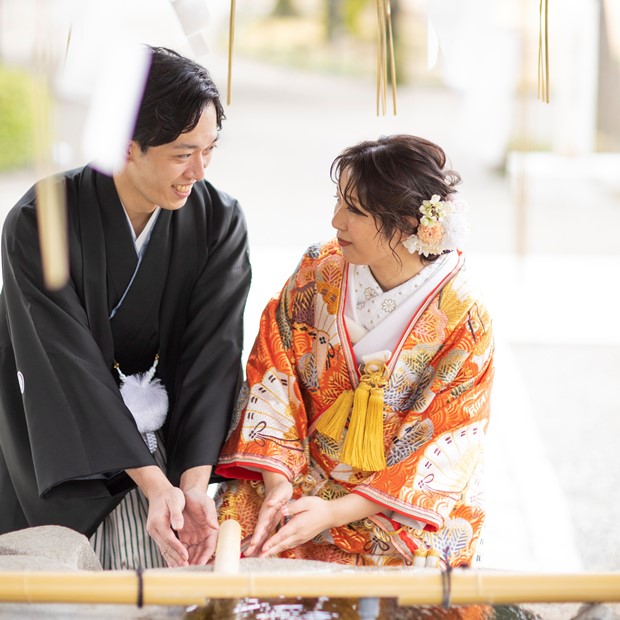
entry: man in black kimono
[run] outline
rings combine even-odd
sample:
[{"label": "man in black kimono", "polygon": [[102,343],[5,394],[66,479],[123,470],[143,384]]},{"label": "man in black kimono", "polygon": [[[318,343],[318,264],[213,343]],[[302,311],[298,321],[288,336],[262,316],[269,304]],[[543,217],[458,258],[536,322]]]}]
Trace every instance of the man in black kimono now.
[{"label": "man in black kimono", "polygon": [[[251,278],[245,221],[237,201],[203,180],[224,116],[217,90],[205,68],[164,48],[151,48],[151,67],[124,170],[110,178],[88,166],[58,176],[66,188],[69,222],[70,282],[59,291],[47,291],[43,283],[33,189],[7,215],[2,236],[3,291],[0,300],[0,533],[43,524],[61,524],[90,536],[137,487],[148,500],[147,530],[170,566],[205,563],[213,553],[217,534],[215,507],[205,491],[229,425],[241,373],[242,315]],[[116,366],[125,377],[155,367],[169,400],[166,422],[158,433],[159,448],[153,455],[120,392]]]}]

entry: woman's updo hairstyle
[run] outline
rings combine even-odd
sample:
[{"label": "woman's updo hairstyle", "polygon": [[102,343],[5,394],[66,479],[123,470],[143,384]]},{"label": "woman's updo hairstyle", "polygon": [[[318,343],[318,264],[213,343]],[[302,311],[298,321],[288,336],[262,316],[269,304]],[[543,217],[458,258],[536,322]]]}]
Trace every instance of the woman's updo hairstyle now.
[{"label": "woman's updo hairstyle", "polygon": [[[336,184],[345,169],[348,173],[347,185],[342,188],[342,197],[346,204],[355,207],[351,196],[356,194],[359,205],[375,218],[380,234],[386,238],[392,250],[396,247],[395,237],[403,233],[407,236],[417,233],[417,226],[412,224],[413,217],[418,223],[423,215],[419,210],[424,200],[430,200],[434,194],[445,200],[454,192],[454,187],[462,181],[460,175],[454,170],[446,169],[446,155],[441,147],[425,139],[410,135],[402,134],[382,137],[374,141],[365,141],[346,149],[331,163],[330,176]],[[425,257],[425,261],[434,261],[438,255]]]}]

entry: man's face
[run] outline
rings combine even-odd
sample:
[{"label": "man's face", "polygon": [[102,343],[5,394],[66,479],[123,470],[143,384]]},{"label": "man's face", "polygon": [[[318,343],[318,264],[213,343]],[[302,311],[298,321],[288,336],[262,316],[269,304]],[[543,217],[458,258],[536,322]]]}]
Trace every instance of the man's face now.
[{"label": "man's face", "polygon": [[144,153],[136,142],[130,142],[129,157],[125,171],[129,182],[130,195],[125,198],[132,203],[125,206],[134,211],[149,213],[157,206],[167,210],[176,210],[184,206],[192,190],[193,183],[204,178],[204,170],[209,164],[218,139],[217,120],[215,107],[210,104],[203,111],[199,121],[195,128],[188,132],[180,134],[173,142],[154,147],[149,147]]}]

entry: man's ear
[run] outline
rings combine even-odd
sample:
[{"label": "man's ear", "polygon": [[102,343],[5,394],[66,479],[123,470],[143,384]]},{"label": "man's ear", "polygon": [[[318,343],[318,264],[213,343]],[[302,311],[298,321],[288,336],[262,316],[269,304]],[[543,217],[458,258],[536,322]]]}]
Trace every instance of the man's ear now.
[{"label": "man's ear", "polygon": [[131,140],[128,145],[126,155],[126,163],[130,161],[132,161],[135,156],[136,152],[137,151],[135,150],[140,148],[138,144],[133,140]]}]

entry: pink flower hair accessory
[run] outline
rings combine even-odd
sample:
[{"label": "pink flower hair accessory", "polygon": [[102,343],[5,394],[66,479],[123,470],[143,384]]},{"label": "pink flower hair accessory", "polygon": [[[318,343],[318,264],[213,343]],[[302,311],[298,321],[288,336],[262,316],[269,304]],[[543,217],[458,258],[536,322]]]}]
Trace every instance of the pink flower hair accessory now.
[{"label": "pink flower hair accessory", "polygon": [[424,200],[420,208],[421,216],[417,232],[404,240],[403,244],[410,253],[416,252],[425,256],[440,254],[448,250],[454,250],[461,247],[466,238],[469,231],[466,214],[467,206],[465,202],[459,199],[453,194],[453,199],[442,201],[439,195],[433,195],[430,200]]}]

